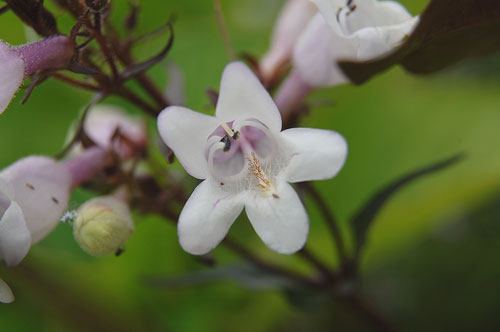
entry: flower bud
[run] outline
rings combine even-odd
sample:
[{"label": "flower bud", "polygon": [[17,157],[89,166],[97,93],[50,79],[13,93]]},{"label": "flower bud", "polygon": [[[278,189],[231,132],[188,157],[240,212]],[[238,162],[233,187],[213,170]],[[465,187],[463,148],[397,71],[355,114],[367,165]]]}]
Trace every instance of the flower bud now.
[{"label": "flower bud", "polygon": [[112,196],[105,196],[92,199],[80,207],[77,212],[77,218],[74,224],[74,236],[81,248],[89,254],[95,256],[102,256],[117,253],[127,241],[133,232],[134,225],[127,205],[121,200]]},{"label": "flower bud", "polygon": [[112,150],[123,160],[128,159],[144,149],[147,143],[147,139],[145,126],[138,118],[131,116],[118,107],[110,105],[97,105],[88,114],[85,120],[84,127],[85,132],[90,139],[103,149],[108,150]]}]

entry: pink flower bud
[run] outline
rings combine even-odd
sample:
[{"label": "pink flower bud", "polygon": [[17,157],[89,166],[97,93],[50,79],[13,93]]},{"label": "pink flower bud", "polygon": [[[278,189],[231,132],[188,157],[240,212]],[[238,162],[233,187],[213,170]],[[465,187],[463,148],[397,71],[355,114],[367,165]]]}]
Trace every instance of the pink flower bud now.
[{"label": "pink flower bud", "polygon": [[144,123],[138,119],[129,115],[117,107],[109,105],[100,105],[93,108],[87,116],[84,125],[84,129],[89,138],[101,148],[105,150],[113,150],[122,160],[126,160],[135,154],[138,150],[142,150],[147,144],[147,140]]}]

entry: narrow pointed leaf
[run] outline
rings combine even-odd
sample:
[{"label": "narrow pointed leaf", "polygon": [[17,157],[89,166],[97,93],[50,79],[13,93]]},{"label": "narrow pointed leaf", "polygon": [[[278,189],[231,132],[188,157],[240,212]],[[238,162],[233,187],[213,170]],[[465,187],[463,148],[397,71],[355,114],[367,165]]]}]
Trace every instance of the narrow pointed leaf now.
[{"label": "narrow pointed leaf", "polygon": [[400,47],[386,56],[373,60],[361,62],[347,61],[340,61],[339,66],[354,84],[362,84],[378,73],[383,71],[396,64],[400,64],[408,71],[415,74],[429,74],[438,71],[469,57],[480,56],[500,49],[500,0],[431,0],[429,4],[420,17],[420,21],[414,31]]},{"label": "narrow pointed leaf", "polygon": [[146,71],[154,65],[163,60],[168,53],[171,48],[173,44],[174,38],[174,34],[172,24],[168,23],[167,25],[170,32],[170,36],[166,46],[162,49],[160,53],[145,61],[137,64],[132,65],[126,68],[120,75],[121,79],[126,80]]},{"label": "narrow pointed leaf", "polygon": [[445,160],[410,173],[395,181],[375,193],[361,209],[354,216],[352,220],[352,225],[354,233],[354,241],[356,258],[359,258],[361,250],[362,250],[366,242],[367,233],[373,225],[376,217],[380,211],[391,197],[406,185],[424,176],[429,175],[453,165],[463,159],[463,155],[460,154]]}]

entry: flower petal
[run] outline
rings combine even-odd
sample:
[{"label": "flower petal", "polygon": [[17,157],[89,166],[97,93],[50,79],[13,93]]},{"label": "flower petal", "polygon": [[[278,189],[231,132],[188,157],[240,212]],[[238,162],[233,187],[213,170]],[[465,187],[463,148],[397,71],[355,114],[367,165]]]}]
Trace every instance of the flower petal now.
[{"label": "flower petal", "polygon": [[303,80],[313,87],[324,87],[337,85],[348,82],[348,80],[340,69],[335,63],[336,59],[341,58],[355,58],[357,50],[356,41],[344,38],[340,35],[333,32],[321,14],[317,14],[313,19],[299,39],[295,48],[293,60],[294,66]]},{"label": "flower petal", "polygon": [[[355,9],[350,11],[344,23],[339,17],[339,10],[347,10],[345,1],[341,0],[312,0],[316,5],[325,19],[335,32],[339,34],[344,34],[349,35],[365,27],[377,27],[395,25],[400,24],[412,18],[411,14],[400,3],[393,1],[357,0],[352,2],[351,6],[355,6]],[[339,19],[343,24],[343,30],[339,24]]]},{"label": "flower petal", "polygon": [[218,120],[214,117],[193,111],[183,107],[175,106],[171,106],[162,111],[158,117],[158,130],[163,140],[173,151],[186,171],[192,176],[199,179],[204,179],[208,177],[209,173],[207,161],[205,157],[205,147],[209,136],[220,124]]},{"label": "flower petal", "polygon": [[306,241],[308,233],[308,217],[303,205],[294,189],[287,182],[281,182],[275,189],[280,198],[275,198],[271,196],[264,196],[257,192],[247,200],[245,206],[247,215],[254,229],[265,244],[276,252],[284,254],[290,254],[294,253],[302,248]]},{"label": "flower petal", "polygon": [[15,299],[15,298],[9,286],[0,278],[0,302],[5,303],[12,303]]},{"label": "flower petal", "polygon": [[411,33],[420,18],[416,17],[396,25],[380,27],[371,27],[362,29],[356,32],[355,35],[359,41],[359,48],[357,54],[357,60],[362,61],[369,60],[383,55],[395,48]]},{"label": "flower petal", "polygon": [[247,66],[240,62],[233,62],[226,66],[222,75],[220,87],[220,93],[217,104],[216,111],[216,117],[224,121],[229,122],[235,120],[244,120],[252,118],[260,120],[263,123],[273,132],[279,132],[281,129],[281,116],[277,107],[271,97],[254,74]]},{"label": "flower petal", "polygon": [[300,35],[317,11],[316,6],[308,0],[289,0],[284,6],[280,13],[275,25],[273,32],[270,50],[262,57],[259,65],[261,73],[269,80],[276,71],[292,57],[293,48]]},{"label": "flower petal", "polygon": [[339,133],[328,130],[305,128],[292,128],[282,132],[283,137],[293,146],[292,151],[292,158],[285,171],[285,177],[287,182],[299,182],[313,180],[318,180],[331,178],[337,174],[344,164],[347,154],[347,143],[343,137]]},{"label": "flower petal", "polygon": [[24,61],[4,43],[0,42],[0,115],[5,110],[18,89],[19,89],[24,77]]},{"label": "flower petal", "polygon": [[178,229],[179,242],[184,250],[189,253],[197,255],[206,254],[215,248],[226,235],[230,227],[241,212],[244,205],[239,196],[220,189],[218,184],[211,179],[207,179],[198,185],[185,205],[179,218]]},{"label": "flower petal", "polygon": [[0,258],[4,260],[8,266],[16,265],[21,262],[28,252],[31,245],[31,238],[30,233],[26,225],[24,215],[19,206],[16,202],[12,201],[0,220]]},{"label": "flower petal", "polygon": [[[412,15],[406,10],[406,8],[397,2],[394,1],[356,0],[356,10],[351,12],[349,15],[347,23],[349,32],[352,33],[366,27],[380,27],[400,24],[411,19]],[[319,2],[323,0],[315,0]]]},{"label": "flower petal", "polygon": [[15,196],[15,200],[19,205],[25,218],[26,225],[30,232],[32,240],[32,243],[36,243],[46,236],[59,222],[60,218],[67,208],[72,180],[70,172],[61,164],[50,158],[39,156],[32,156],[21,159],[0,172],[0,177],[7,181],[14,188]]}]

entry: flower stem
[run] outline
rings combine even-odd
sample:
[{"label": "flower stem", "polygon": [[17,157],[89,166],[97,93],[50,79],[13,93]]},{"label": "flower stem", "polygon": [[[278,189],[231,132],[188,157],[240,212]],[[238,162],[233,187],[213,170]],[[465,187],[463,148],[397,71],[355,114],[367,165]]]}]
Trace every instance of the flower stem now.
[{"label": "flower stem", "polygon": [[301,111],[304,98],[314,89],[304,81],[296,71],[293,71],[284,81],[274,98],[276,104],[282,116],[284,123],[288,123],[289,119],[293,117],[294,113]]},{"label": "flower stem", "polygon": [[313,265],[328,281],[331,281],[337,279],[338,277],[331,269],[322,262],[314,255],[307,249],[305,247],[299,251],[298,254]]},{"label": "flower stem", "polygon": [[158,115],[161,110],[154,107],[149,104],[132,91],[124,86],[120,87],[115,93],[117,95],[121,97],[134,104],[154,117],[158,116]]},{"label": "flower stem", "polygon": [[61,81],[65,82],[77,87],[92,91],[99,91],[100,89],[98,86],[90,84],[86,82],[75,79],[60,73],[54,73],[53,72],[52,77],[56,78]]},{"label": "flower stem", "polygon": [[222,243],[225,247],[229,249],[236,254],[262,269],[275,274],[283,276],[289,279],[297,282],[309,288],[318,288],[322,286],[320,282],[302,275],[295,272],[274,264],[266,262],[261,259],[253,254],[245,248],[228,238],[226,238]]},{"label": "flower stem", "polygon": [[339,260],[341,266],[345,268],[348,264],[348,260],[347,255],[345,248],[345,244],[339,227],[338,226],[338,222],[331,211],[327,203],[322,196],[312,184],[308,182],[305,182],[301,184],[307,191],[313,199],[322,214],[324,219],[333,238],[337,252]]},{"label": "flower stem", "polygon": [[83,151],[83,152],[78,155],[62,162],[64,165],[71,173],[73,180],[72,186],[74,188],[78,186],[82,183],[88,180],[113,162],[111,154],[107,151],[100,148],[100,147],[95,146]]},{"label": "flower stem", "polygon": [[381,313],[370,303],[358,295],[353,295],[346,298],[346,302],[358,313],[364,317],[367,322],[368,322],[379,331],[388,332],[395,332],[397,331],[395,327],[383,317]]}]

